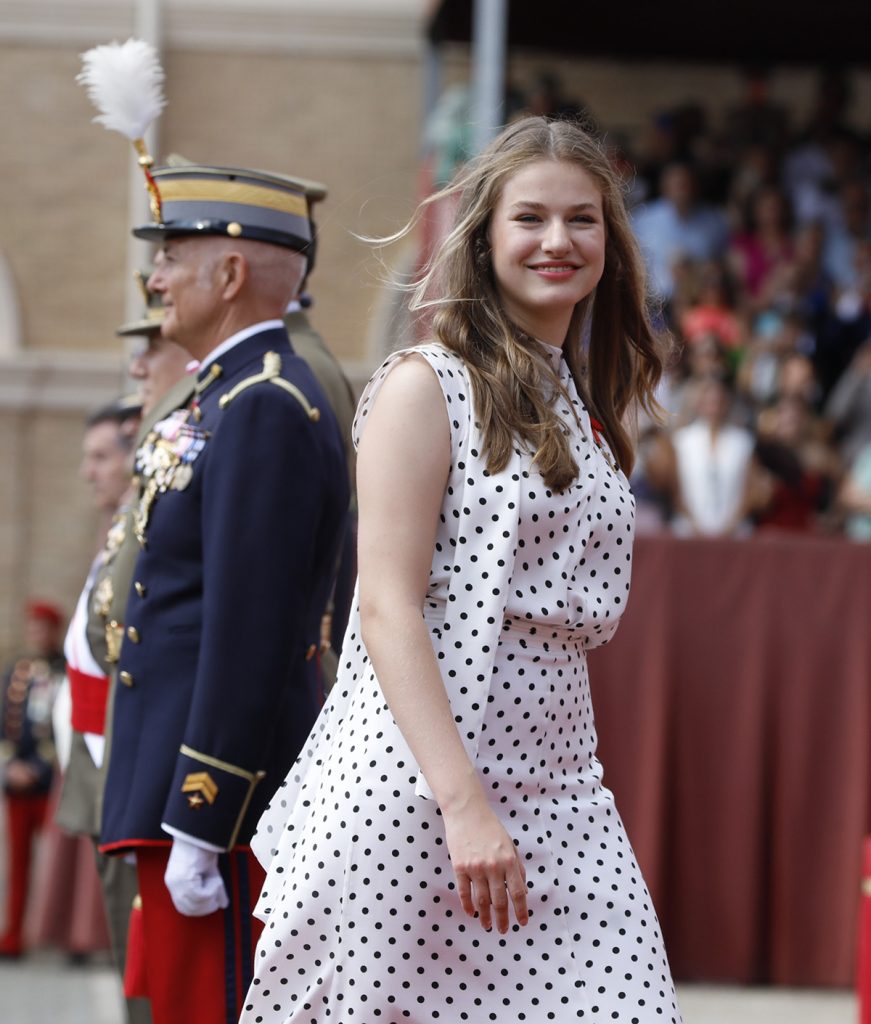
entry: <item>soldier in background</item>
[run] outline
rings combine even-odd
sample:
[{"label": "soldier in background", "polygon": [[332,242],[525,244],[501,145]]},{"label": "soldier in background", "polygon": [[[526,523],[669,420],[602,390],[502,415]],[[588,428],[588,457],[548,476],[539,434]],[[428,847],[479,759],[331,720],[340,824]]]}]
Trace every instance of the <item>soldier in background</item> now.
[{"label": "soldier in background", "polygon": [[[84,589],[66,642],[71,648],[70,674],[77,682],[73,689],[73,733],[56,822],[69,832],[88,837],[94,842],[114,960],[123,978],[126,965],[128,928],[131,910],[138,891],[135,867],[122,859],[108,857],[96,851],[107,748],[106,725],[111,698],[112,679],[120,648],[126,601],[138,548],[130,526],[135,496],[134,489],[116,509],[113,524]],[[136,383],[141,409],[141,421],[134,449],[158,419],[190,398],[194,384],[185,371],[190,358],[185,350],[160,334],[163,315],[161,303],[144,290],[148,305],[144,317],[118,328],[118,336],[137,338],[130,360],[129,374]],[[146,999],[127,997],[127,1016],[131,1024],[147,1024],[151,1019],[150,1008]],[[99,691],[99,700],[89,700],[88,688],[94,697]]]},{"label": "soldier in background", "polygon": [[[113,550],[117,542],[116,511],[131,489],[133,443],[140,420],[140,406],[134,398],[122,398],[98,410],[87,419],[82,445],[81,477],[89,487],[98,519],[96,550],[84,588],[78,600],[64,640],[66,676],[53,712],[61,779],[55,798],[62,797],[72,757],[76,768],[86,759],[94,770],[93,759],[99,760],[108,680],[88,647],[85,636],[86,600],[106,550]],[[55,825],[47,829],[44,854],[40,866],[38,898],[34,908],[34,934],[41,945],[53,945],[66,951],[73,962],[83,962],[91,953],[106,949],[110,943],[93,845],[86,829],[67,829],[63,816],[57,821],[57,804],[52,800]]]},{"label": "soldier in background", "polygon": [[[321,667],[324,678],[324,689],[328,693],[335,680],[338,659],[350,610],[356,574],[356,524],[355,453],[351,436],[351,430],[356,409],[356,400],[353,390],[338,361],[320,334],[311,324],[308,313],[313,303],[307,287],[315,262],[315,248],[308,251],[306,276],[300,287],[300,294],[288,305],[284,320],[294,351],[306,361],[324,392],[337,420],[344,445],[351,493],[351,503],[346,531],[342,544],[334,593],[322,624],[321,641]],[[305,180],[303,184],[310,209],[327,196],[326,186]],[[313,217],[310,216],[314,246],[317,237]]]},{"label": "soldier in background", "polygon": [[31,874],[34,840],[45,822],[54,772],[54,753],[51,712],[63,674],[63,656],[60,643],[62,617],[58,608],[49,602],[33,601],[26,606],[24,655],[13,662],[3,677],[0,695],[0,760],[3,772],[3,789],[7,826],[7,857],[8,869],[5,928],[0,939],[0,957],[17,958],[23,954],[23,927]]},{"label": "soldier in background", "polygon": [[[71,757],[99,758],[108,681],[85,641],[86,600],[107,545],[110,549],[117,541],[117,525],[113,520],[118,507],[130,490],[134,441],[140,418],[140,407],[136,400],[126,397],[98,410],[87,419],[82,445],[80,475],[90,490],[98,521],[95,555],[64,640],[66,677],[54,707],[53,718],[61,776],[65,779]],[[52,945],[66,951],[73,962],[83,963],[91,953],[109,948],[110,942],[93,846],[85,830],[67,830],[62,816],[59,827],[48,827],[40,867],[38,894],[33,913],[35,936],[40,945]]]}]

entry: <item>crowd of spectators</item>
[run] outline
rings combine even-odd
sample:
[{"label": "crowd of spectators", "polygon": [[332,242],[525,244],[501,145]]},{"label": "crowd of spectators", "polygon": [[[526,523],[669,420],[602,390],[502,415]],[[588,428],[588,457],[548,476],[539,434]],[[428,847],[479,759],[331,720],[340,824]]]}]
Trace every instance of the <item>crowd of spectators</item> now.
[{"label": "crowd of spectators", "polygon": [[813,111],[805,123],[795,124],[787,109],[770,101],[765,70],[748,70],[746,98],[714,124],[696,102],[658,115],[635,147],[606,139],[624,168],[636,233],[648,264],[651,291],[674,343],[674,356],[659,397],[667,415],[665,425],[643,422],[639,463],[633,478],[643,531],[673,531],[679,535],[742,536],[764,529],[840,533],[859,540],[871,540],[871,145],[849,121],[850,81],[840,72],[820,73]]},{"label": "crowd of spectators", "polygon": [[[747,68],[743,100],[716,119],[697,101],[658,113],[639,137],[630,141],[610,133],[579,100],[566,96],[554,75],[540,74],[525,91],[510,84],[505,103],[507,120],[527,113],[580,117],[602,137],[623,177],[636,233],[647,261],[650,289],[665,331],[673,340],[673,357],[659,396],[666,422],[642,422],[639,458],[632,482],[638,500],[640,532],[673,531],[679,535],[742,536],[765,529],[831,533],[871,542],[871,141],[852,124],[850,76],[839,70],[820,71],[810,115],[803,119],[771,99],[767,68]],[[446,183],[471,152],[469,89],[459,86],[447,90],[427,127],[429,189]],[[434,216],[423,248],[432,248],[449,229],[452,208]]]}]

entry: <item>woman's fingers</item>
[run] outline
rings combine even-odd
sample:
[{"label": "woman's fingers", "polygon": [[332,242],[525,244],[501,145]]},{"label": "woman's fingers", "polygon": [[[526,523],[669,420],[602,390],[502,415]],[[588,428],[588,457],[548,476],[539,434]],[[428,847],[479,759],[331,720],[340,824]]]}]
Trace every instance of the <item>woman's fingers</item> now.
[{"label": "woman's fingers", "polygon": [[457,884],[458,893],[463,910],[470,916],[474,916],[476,910],[472,895],[472,889],[471,880],[468,874],[459,870],[455,872]]},{"label": "woman's fingers", "polygon": [[495,924],[498,931],[503,934],[507,932],[509,925],[509,902],[507,890],[507,877],[490,877],[489,897],[495,919]]},{"label": "woman's fingers", "polygon": [[510,924],[511,908],[518,924],[522,926],[528,923],[528,911],[526,899],[527,894],[524,869],[519,857],[515,854],[505,871],[489,877],[489,895],[496,927],[501,934],[507,933]]},{"label": "woman's fingers", "polygon": [[488,930],[494,926],[503,934],[509,931],[512,907],[517,923],[521,925],[528,923],[527,892],[523,865],[515,853],[507,865],[503,863],[489,865],[485,868],[472,867],[467,871],[460,870],[456,874],[458,892],[463,910],[471,916],[477,915],[483,927]]},{"label": "woman's fingers", "polygon": [[501,934],[507,932],[511,924],[512,910],[517,923],[524,926],[528,921],[525,870],[512,840],[494,814],[487,807],[484,814],[463,805],[445,813],[446,835],[461,906],[466,914],[479,917],[482,927],[488,930],[495,926]]},{"label": "woman's fingers", "polygon": [[524,867],[519,857],[515,856],[513,869],[509,871],[506,881],[507,896],[510,900],[514,910],[514,914],[518,924],[522,926],[528,923],[527,891]]},{"label": "woman's fingers", "polygon": [[475,907],[480,921],[483,927],[488,930],[492,927],[490,886],[487,874],[483,871],[478,871],[473,877]]}]

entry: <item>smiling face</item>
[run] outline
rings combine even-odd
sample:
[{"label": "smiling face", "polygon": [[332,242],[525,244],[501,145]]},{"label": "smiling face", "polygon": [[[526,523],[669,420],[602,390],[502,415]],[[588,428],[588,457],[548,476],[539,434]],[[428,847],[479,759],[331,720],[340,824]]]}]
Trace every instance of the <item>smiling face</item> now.
[{"label": "smiling face", "polygon": [[500,300],[509,318],[530,335],[553,345],[563,345],[575,306],[595,289],[604,271],[606,233],[601,192],[592,177],[579,165],[563,160],[539,159],[524,166],[506,180],[492,216],[489,232],[493,271]]}]

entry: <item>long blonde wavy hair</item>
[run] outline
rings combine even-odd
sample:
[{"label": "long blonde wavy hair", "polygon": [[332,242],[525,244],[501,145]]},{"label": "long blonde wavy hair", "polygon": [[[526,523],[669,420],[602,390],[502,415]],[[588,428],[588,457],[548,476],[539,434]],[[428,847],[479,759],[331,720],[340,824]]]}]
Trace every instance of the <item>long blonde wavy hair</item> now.
[{"label": "long blonde wavy hair", "polygon": [[454,226],[415,283],[409,308],[431,314],[434,338],[463,359],[471,379],[476,417],[482,430],[487,470],[494,474],[505,467],[518,441],[534,453],[534,460],[547,486],[561,492],[576,480],[579,470],[571,451],[569,437],[555,410],[554,391],[566,394],[541,345],[509,319],[501,303],[491,265],[489,235],[491,217],[508,178],[531,161],[550,159],[578,164],[590,175],[601,192],[605,229],[605,262],[602,277],[594,291],[575,306],[563,352],[577,387],[592,417],[598,419],[618,464],[628,475],[634,462],[633,438],[626,424],[627,413],[641,406],[656,415],[655,389],[663,370],[663,343],[652,327],[647,306],[643,262],[629,222],[621,183],[596,139],[574,122],[530,116],[510,125],[477,157],[468,163],[450,185],[424,201],[405,234],[432,203],[451,197],[459,201]]}]

